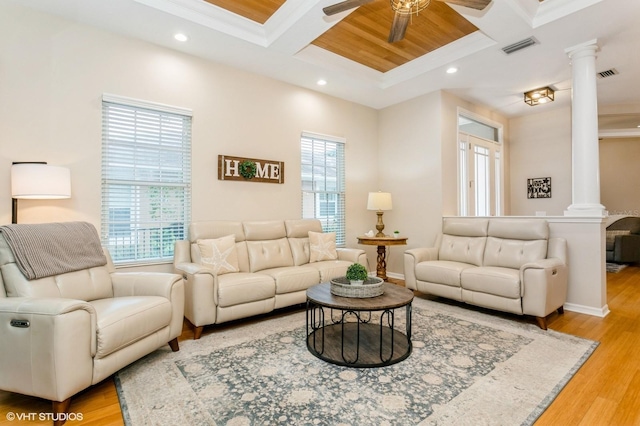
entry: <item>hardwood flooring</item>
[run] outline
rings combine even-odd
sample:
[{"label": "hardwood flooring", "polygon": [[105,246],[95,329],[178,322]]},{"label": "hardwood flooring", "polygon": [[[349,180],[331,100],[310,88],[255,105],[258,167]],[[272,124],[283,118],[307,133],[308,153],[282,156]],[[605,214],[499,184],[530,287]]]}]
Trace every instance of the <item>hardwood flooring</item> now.
[{"label": "hardwood flooring", "polygon": [[[610,425],[623,426],[640,425],[640,266],[631,266],[615,274],[607,273],[607,288],[608,304],[611,312],[605,319],[567,311],[562,315],[553,313],[547,320],[551,329],[601,342],[594,353],[567,385],[552,404],[536,422],[536,426],[559,425]],[[113,379],[108,379],[72,397],[70,412],[82,415],[83,421],[67,422],[67,425],[124,425]],[[0,391],[0,426],[24,424],[51,424],[51,421],[39,421],[38,414],[50,412],[50,403],[41,399]],[[186,323],[180,340],[193,339],[193,332]],[[29,421],[7,420],[8,413],[32,417]],[[205,329],[204,338],[215,331]],[[525,320],[535,323],[533,317]],[[513,320],[523,320],[516,316]]]}]

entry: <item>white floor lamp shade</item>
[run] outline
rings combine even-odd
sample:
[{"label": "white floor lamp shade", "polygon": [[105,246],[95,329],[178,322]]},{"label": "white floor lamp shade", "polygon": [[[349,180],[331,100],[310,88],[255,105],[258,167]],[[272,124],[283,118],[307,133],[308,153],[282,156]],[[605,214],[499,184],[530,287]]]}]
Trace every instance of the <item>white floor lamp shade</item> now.
[{"label": "white floor lamp shade", "polygon": [[70,171],[68,168],[48,165],[45,163],[13,163],[11,170],[11,190],[13,202],[12,217],[12,223],[17,223],[17,199],[63,199],[71,197]]}]

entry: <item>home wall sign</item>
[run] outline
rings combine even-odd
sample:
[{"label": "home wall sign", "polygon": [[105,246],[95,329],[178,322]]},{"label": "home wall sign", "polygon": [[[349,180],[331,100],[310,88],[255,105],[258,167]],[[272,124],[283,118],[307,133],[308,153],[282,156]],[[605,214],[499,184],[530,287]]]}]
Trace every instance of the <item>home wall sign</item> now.
[{"label": "home wall sign", "polygon": [[551,177],[546,177],[542,178],[533,178],[527,179],[527,193],[529,199],[544,198],[551,198]]},{"label": "home wall sign", "polygon": [[218,179],[228,181],[246,181],[268,183],[284,183],[284,162],[278,161],[221,155],[218,155]]}]

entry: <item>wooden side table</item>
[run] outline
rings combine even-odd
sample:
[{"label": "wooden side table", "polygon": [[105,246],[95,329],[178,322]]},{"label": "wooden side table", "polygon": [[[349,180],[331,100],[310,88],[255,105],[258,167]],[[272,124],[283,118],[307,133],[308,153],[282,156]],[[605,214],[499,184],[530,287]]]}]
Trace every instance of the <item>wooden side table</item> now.
[{"label": "wooden side table", "polygon": [[373,245],[377,246],[377,276],[387,282],[386,267],[386,246],[405,245],[408,238],[404,237],[374,237],[360,236],[358,239],[358,243],[364,245]]}]

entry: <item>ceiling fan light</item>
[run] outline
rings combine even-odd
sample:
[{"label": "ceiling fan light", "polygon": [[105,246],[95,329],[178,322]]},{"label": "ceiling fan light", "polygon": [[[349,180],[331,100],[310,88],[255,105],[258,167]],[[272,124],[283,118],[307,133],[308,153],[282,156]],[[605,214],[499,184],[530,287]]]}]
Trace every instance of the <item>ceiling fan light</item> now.
[{"label": "ceiling fan light", "polygon": [[390,0],[390,4],[392,9],[397,13],[402,15],[417,14],[429,6],[431,0]]},{"label": "ceiling fan light", "polygon": [[524,102],[531,106],[533,106],[554,101],[555,92],[551,87],[547,87],[537,89],[524,93]]}]

